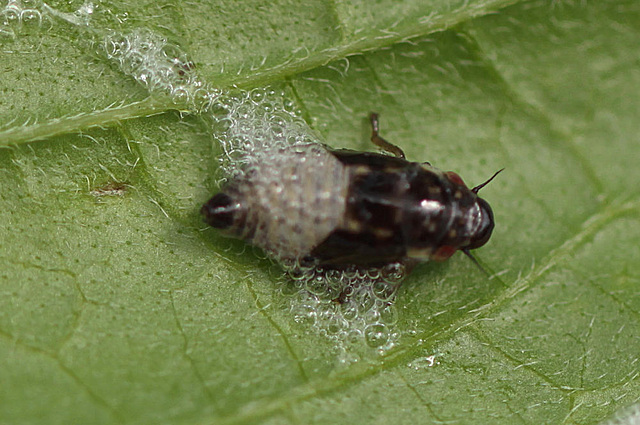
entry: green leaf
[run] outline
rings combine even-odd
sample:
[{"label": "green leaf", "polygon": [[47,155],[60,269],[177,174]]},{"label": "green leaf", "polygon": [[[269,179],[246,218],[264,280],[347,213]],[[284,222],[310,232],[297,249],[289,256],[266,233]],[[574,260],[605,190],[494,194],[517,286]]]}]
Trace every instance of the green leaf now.
[{"label": "green leaf", "polygon": [[[43,15],[0,25],[2,68],[0,107],[0,147],[0,181],[0,423],[22,423],[201,423],[597,423],[640,399],[640,186],[640,4],[634,0],[587,2],[473,2],[365,1],[253,2],[99,2],[86,27],[79,3],[22,1]],[[373,109],[380,113],[383,137],[403,148],[409,158],[459,172],[470,185],[479,183],[504,166],[506,170],[482,192],[496,213],[497,227],[490,243],[475,253],[481,263],[498,276],[490,281],[461,255],[445,263],[420,265],[402,286],[397,296],[399,345],[391,351],[340,366],[331,341],[306,324],[295,322],[279,270],[251,251],[204,228],[197,211],[215,191],[220,151],[203,117],[179,114],[171,100],[149,92],[101,54],[98,41],[112,32],[126,33],[142,28],[165,36],[185,49],[202,79],[214,87],[279,85],[296,101],[310,125],[331,146],[368,150],[365,116]]]}]

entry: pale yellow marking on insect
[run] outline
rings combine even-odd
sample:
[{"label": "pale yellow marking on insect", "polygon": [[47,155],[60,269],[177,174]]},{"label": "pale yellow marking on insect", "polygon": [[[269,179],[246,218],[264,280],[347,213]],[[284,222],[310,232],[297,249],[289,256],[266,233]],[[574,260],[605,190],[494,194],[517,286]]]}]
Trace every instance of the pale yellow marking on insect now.
[{"label": "pale yellow marking on insect", "polygon": [[433,248],[409,248],[407,251],[407,255],[409,258],[420,259],[425,259],[430,257],[433,252]]},{"label": "pale yellow marking on insect", "polygon": [[348,231],[356,233],[362,231],[362,224],[360,221],[353,219],[348,219],[345,226]]},{"label": "pale yellow marking on insect", "polygon": [[380,238],[388,238],[393,236],[393,231],[387,228],[376,228],[372,230],[376,236]]},{"label": "pale yellow marking on insect", "polygon": [[370,168],[364,165],[359,165],[351,167],[355,176],[362,176],[367,175],[371,172]]}]

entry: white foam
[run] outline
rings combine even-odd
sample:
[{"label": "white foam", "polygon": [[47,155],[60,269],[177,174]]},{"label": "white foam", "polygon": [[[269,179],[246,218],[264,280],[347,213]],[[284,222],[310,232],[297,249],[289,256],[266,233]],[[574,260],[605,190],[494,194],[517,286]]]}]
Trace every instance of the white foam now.
[{"label": "white foam", "polygon": [[[202,80],[197,73],[196,67],[179,45],[168,41],[166,37],[146,29],[122,33],[111,31],[104,35],[97,35],[94,29],[87,29],[91,41],[99,53],[155,96],[168,96],[178,109],[201,114],[205,121],[211,123],[211,135],[221,146],[224,153],[220,161],[220,180],[222,184],[264,164],[266,159],[299,145],[317,144],[323,149],[320,139],[305,122],[295,104],[284,92],[268,87],[249,90],[221,90]],[[289,309],[295,321],[307,324],[334,342],[339,361],[347,363],[360,359],[358,347],[370,352],[382,353],[397,344],[399,334],[395,326],[398,314],[394,302],[396,290],[405,273],[402,264],[391,264],[382,269],[367,269],[354,267],[343,271],[327,271],[313,265],[281,262],[281,266],[290,277],[277,289],[281,296],[289,300]],[[51,22],[51,16],[82,29],[89,25],[95,8],[93,3],[87,2],[76,12],[69,14],[56,11],[38,0],[10,0],[0,11],[0,34],[15,36],[15,29],[27,22]]]}]

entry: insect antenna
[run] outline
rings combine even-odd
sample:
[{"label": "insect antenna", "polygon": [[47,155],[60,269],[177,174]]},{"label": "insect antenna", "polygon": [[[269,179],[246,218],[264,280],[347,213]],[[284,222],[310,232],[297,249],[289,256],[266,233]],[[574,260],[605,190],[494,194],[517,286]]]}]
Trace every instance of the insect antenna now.
[{"label": "insect antenna", "polygon": [[493,176],[483,183],[477,186],[470,190],[474,193],[477,194],[479,191],[481,189],[487,185],[489,183],[501,172],[506,168],[501,168],[503,169],[498,170]]},{"label": "insect antenna", "polygon": [[491,276],[480,264],[476,259],[470,252],[470,250],[466,249],[461,249],[461,250],[481,271],[489,277]]}]

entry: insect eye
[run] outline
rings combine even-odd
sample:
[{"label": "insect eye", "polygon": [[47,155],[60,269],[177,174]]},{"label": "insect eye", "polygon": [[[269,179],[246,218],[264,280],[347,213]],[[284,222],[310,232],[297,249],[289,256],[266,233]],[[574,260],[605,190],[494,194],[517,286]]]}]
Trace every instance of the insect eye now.
[{"label": "insect eye", "polygon": [[494,226],[494,219],[492,209],[486,201],[480,198],[477,198],[477,202],[479,207],[480,222],[476,230],[470,239],[470,241],[466,249],[476,249],[486,244],[491,236]]},{"label": "insect eye", "polygon": [[235,213],[241,206],[231,198],[231,197],[224,193],[218,193],[205,204],[201,209],[201,214],[204,215],[205,222],[214,228],[225,229],[233,225]]}]

